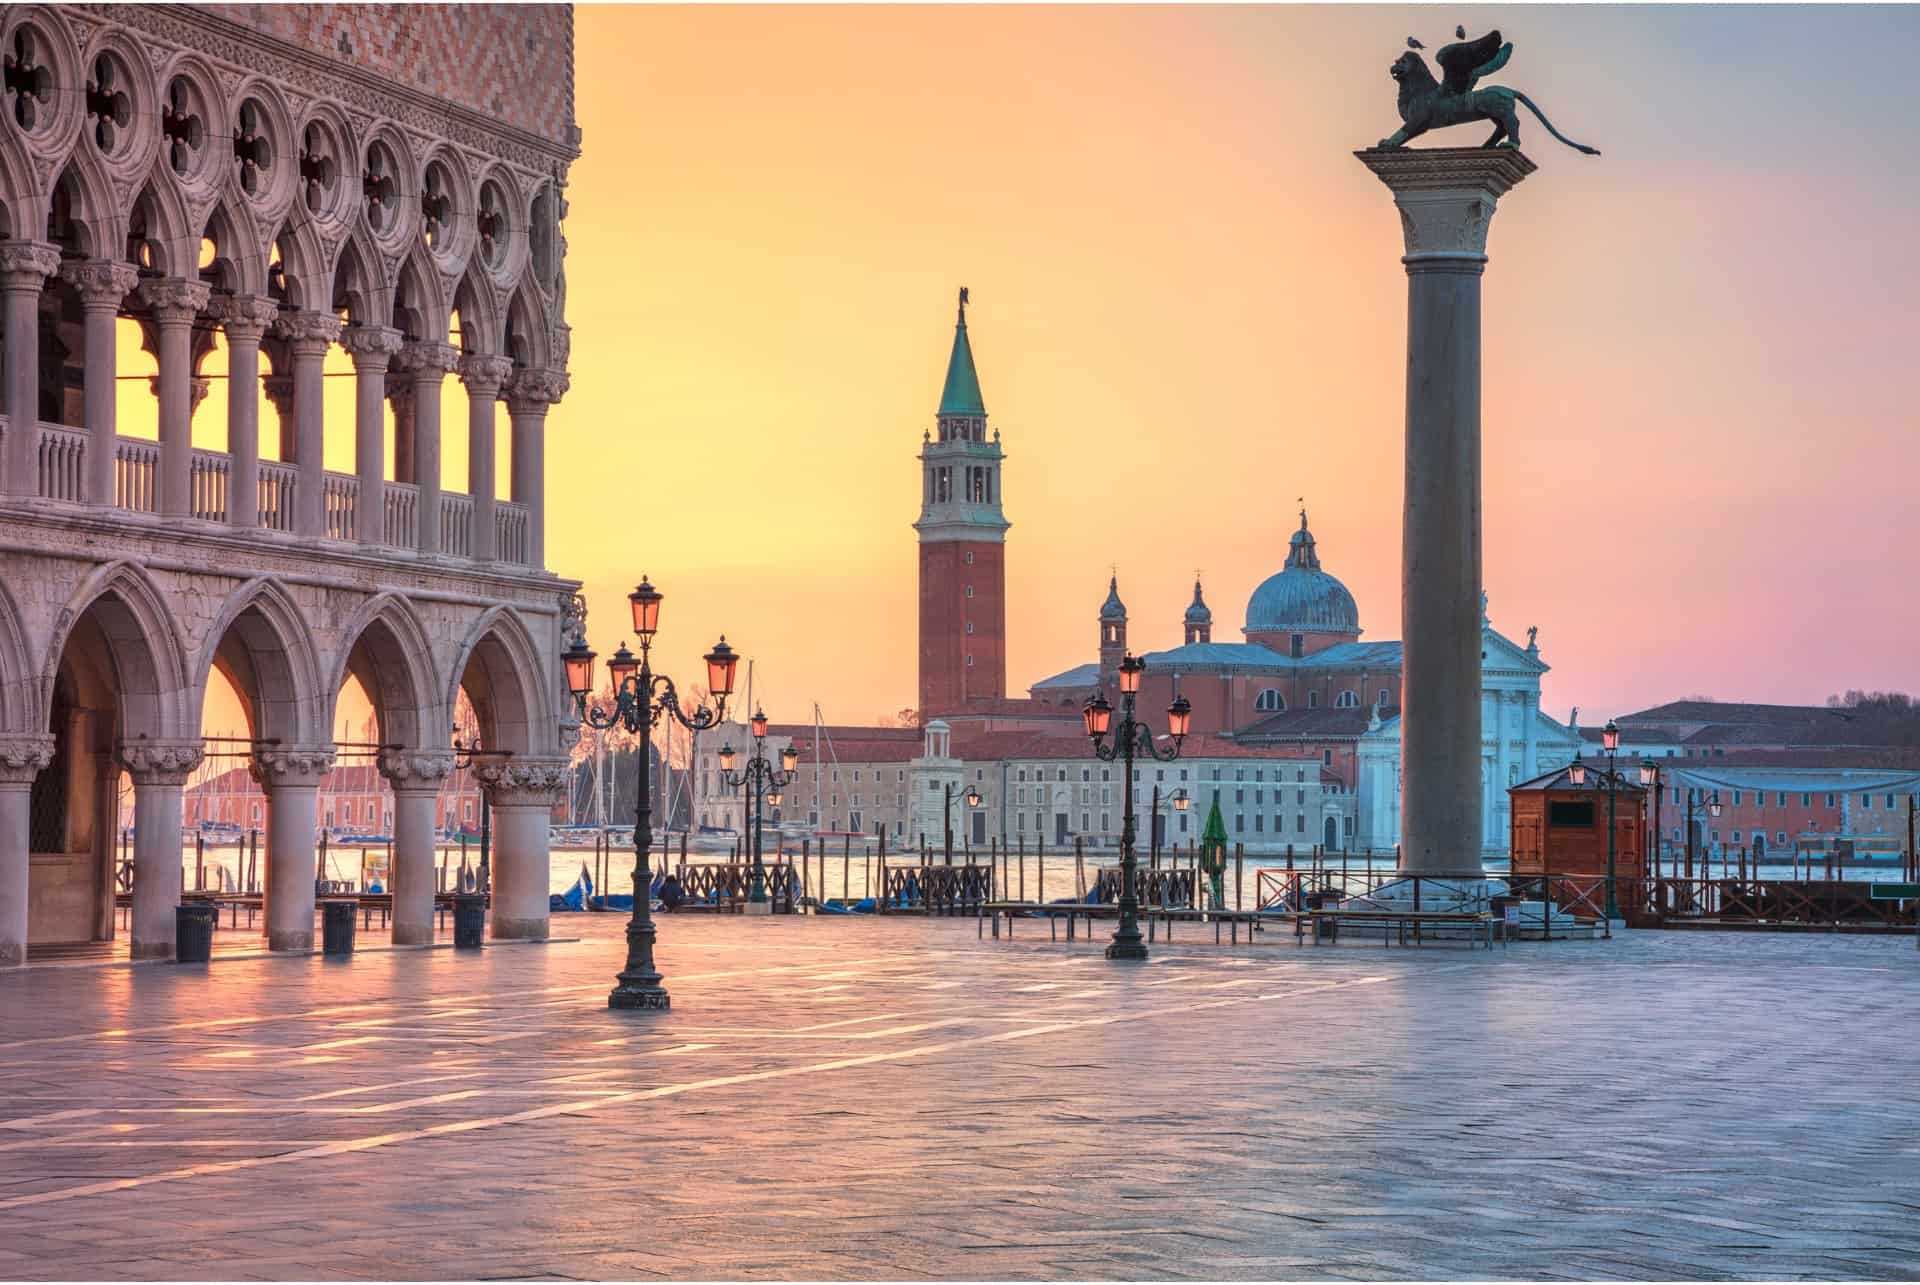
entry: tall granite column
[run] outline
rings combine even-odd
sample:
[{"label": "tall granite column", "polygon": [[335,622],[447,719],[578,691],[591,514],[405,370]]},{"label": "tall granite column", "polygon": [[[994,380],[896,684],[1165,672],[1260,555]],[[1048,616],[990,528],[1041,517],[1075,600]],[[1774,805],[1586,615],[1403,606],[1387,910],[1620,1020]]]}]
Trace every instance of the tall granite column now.
[{"label": "tall granite column", "polygon": [[553,806],[562,799],[569,780],[569,764],[566,758],[540,759],[513,758],[477,763],[473,770],[490,803],[493,846],[490,936],[500,939],[545,939],[548,935],[549,875],[549,845]]},{"label": "tall granite column", "polygon": [[200,762],[203,751],[199,741],[156,741],[144,739],[120,743],[119,758],[134,782],[134,863],[130,921],[130,956],[135,959],[171,959],[175,952],[175,907],[179,904],[183,886],[182,820],[183,788],[187,777]]},{"label": "tall granite column", "polygon": [[317,796],[320,783],[335,761],[332,747],[255,749],[251,764],[252,774],[269,797],[269,863],[266,912],[269,950],[278,951],[311,950],[313,942],[315,912]]},{"label": "tall granite column", "polygon": [[453,770],[453,755],[442,752],[381,751],[377,766],[394,793],[394,848],[390,884],[393,900],[392,939],[394,944],[430,944],[434,941],[435,853],[435,807],[438,793]]},{"label": "tall granite column", "polygon": [[0,735],[0,968],[27,963],[30,878],[31,819],[30,812],[31,791],[38,774],[50,764],[56,748],[52,736]]},{"label": "tall granite column", "polygon": [[1355,155],[1392,190],[1402,223],[1409,282],[1403,531],[1402,872],[1429,875],[1483,877],[1484,816],[1481,771],[1481,585],[1480,280],[1486,261],[1486,234],[1497,200],[1536,167],[1514,149],[1401,149],[1362,150]]},{"label": "tall granite column", "polygon": [[0,377],[0,406],[10,419],[0,470],[0,485],[9,496],[37,496],[39,489],[39,381],[40,377],[39,300],[47,277],[56,272],[61,262],[57,245],[34,241],[0,241],[0,307],[4,308],[5,337],[4,370]]},{"label": "tall granite column", "polygon": [[60,273],[79,297],[83,316],[83,417],[88,434],[84,466],[86,502],[95,506],[110,507],[116,504],[116,438],[117,375],[116,328],[120,307],[139,281],[132,265],[103,259],[64,264]]}]

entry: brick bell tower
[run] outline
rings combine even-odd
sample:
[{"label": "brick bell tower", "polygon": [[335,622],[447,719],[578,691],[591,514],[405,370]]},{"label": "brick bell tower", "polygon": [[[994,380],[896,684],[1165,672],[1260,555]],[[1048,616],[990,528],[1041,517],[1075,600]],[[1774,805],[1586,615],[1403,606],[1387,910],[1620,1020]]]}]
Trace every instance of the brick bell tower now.
[{"label": "brick bell tower", "polygon": [[1002,514],[1000,472],[1003,457],[997,431],[988,437],[987,418],[966,327],[967,290],[961,287],[956,331],[933,433],[924,435],[922,453],[922,509],[914,526],[919,536],[919,718],[922,724],[939,715],[963,711],[972,703],[1005,697],[1005,533],[1010,525]]}]

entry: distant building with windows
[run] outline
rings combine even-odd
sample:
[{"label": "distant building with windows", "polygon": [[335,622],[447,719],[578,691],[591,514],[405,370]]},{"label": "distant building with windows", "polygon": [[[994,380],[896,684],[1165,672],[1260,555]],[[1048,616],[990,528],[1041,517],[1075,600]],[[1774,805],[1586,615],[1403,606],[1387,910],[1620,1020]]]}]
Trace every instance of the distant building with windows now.
[{"label": "distant building with windows", "polygon": [[[373,764],[336,766],[322,777],[318,791],[317,821],[319,829],[330,835],[392,836],[394,793]],[[183,793],[183,822],[188,831],[206,827],[266,831],[267,797],[246,768],[234,768],[215,772],[189,785]],[[479,831],[479,787],[465,768],[456,768],[447,778],[435,802],[435,829],[443,837]],[[132,824],[130,801],[123,809],[122,827]]]}]

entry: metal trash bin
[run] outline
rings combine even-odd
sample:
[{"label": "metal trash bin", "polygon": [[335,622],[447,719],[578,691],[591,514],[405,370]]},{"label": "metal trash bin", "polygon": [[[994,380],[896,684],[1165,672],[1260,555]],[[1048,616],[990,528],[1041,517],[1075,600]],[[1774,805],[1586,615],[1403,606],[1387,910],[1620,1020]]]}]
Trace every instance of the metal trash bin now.
[{"label": "metal trash bin", "polygon": [[358,907],[356,901],[330,900],[322,904],[323,924],[323,955],[352,955],[354,948]]},{"label": "metal trash bin", "polygon": [[176,908],[176,963],[206,963],[210,961],[212,941],[219,913],[217,905],[202,903],[179,904]]},{"label": "metal trash bin", "polygon": [[486,901],[483,895],[457,895],[453,900],[454,930],[454,944],[456,949],[479,949],[483,943],[485,924]]}]

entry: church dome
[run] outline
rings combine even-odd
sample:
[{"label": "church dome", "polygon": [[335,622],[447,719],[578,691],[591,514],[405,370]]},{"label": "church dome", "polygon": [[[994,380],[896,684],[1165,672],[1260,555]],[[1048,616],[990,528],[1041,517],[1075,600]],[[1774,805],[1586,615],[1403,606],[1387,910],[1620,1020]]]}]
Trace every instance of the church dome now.
[{"label": "church dome", "polygon": [[1210,624],[1212,619],[1210,610],[1203,600],[1201,582],[1196,578],[1193,602],[1186,610],[1184,618],[1186,623],[1198,625]]},{"label": "church dome", "polygon": [[1291,538],[1287,560],[1281,571],[1259,584],[1248,602],[1244,632],[1250,635],[1262,633],[1360,633],[1357,606],[1349,590],[1338,579],[1321,570],[1314,541],[1303,510],[1300,527]]},{"label": "church dome", "polygon": [[1117,573],[1110,581],[1109,593],[1100,610],[1099,617],[1102,622],[1125,622],[1127,618],[1126,609],[1120,599],[1117,590]]}]

